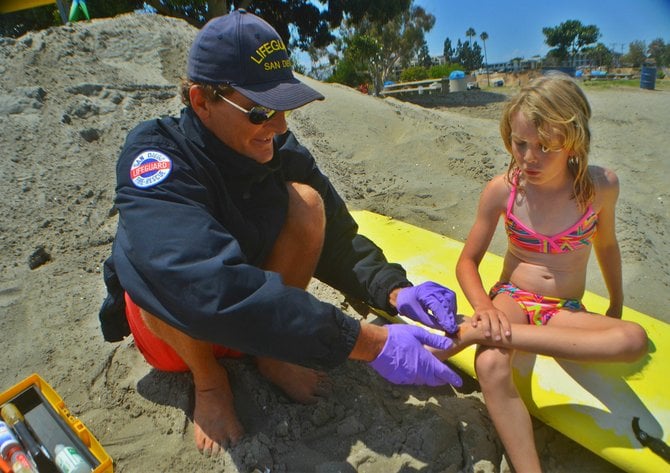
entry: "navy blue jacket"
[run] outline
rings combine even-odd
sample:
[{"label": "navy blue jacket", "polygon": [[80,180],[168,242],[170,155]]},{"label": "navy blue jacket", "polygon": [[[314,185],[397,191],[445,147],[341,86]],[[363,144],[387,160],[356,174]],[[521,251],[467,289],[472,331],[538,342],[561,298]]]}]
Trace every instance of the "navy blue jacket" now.
[{"label": "navy blue jacket", "polygon": [[[366,238],[357,234],[357,226],[340,197],[307,150],[299,144],[291,132],[276,137],[274,158],[268,163],[260,164],[231,150],[206,129],[191,109],[186,108],[180,118],[172,117],[142,123],[129,134],[117,165],[116,207],[119,212],[119,222],[111,256],[105,264],[105,281],[109,294],[99,314],[106,340],[119,340],[128,334],[124,312],[123,293],[124,289],[139,306],[193,337],[229,347],[248,354],[275,358],[298,364],[325,369],[344,362],[353,348],[361,325],[332,305],[319,301],[306,291],[284,285],[279,274],[260,269],[270,252],[286,217],[288,197],[285,182],[292,181],[306,183],[316,189],[324,200],[327,220],[324,246],[315,277],[345,293],[391,313],[396,312],[387,300],[392,288],[409,285],[404,269],[387,261],[379,248]],[[140,162],[146,156],[157,156],[162,159]]]}]

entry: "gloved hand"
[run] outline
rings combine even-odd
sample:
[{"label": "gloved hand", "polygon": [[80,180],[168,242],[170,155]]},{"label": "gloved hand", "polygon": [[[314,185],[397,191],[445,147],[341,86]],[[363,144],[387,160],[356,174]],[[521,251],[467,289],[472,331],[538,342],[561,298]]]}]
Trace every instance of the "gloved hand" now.
[{"label": "gloved hand", "polygon": [[388,338],[380,354],[369,365],[383,377],[394,384],[406,384],[436,386],[449,384],[459,387],[463,384],[460,376],[439,360],[423,346],[427,345],[440,349],[448,349],[452,344],[451,339],[431,333],[418,326],[400,324],[388,325]]},{"label": "gloved hand", "polygon": [[451,289],[429,281],[416,286],[401,289],[398,293],[396,303],[399,312],[429,327],[444,330],[449,334],[455,334],[458,330],[458,325],[456,321],[457,306],[456,295]]}]

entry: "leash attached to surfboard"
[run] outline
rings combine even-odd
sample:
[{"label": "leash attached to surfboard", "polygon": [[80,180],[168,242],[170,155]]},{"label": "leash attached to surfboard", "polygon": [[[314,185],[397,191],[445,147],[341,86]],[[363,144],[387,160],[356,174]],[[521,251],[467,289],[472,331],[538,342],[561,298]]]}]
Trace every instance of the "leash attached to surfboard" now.
[{"label": "leash attached to surfboard", "polygon": [[669,463],[670,463],[670,446],[660,439],[651,436],[639,427],[639,417],[634,417],[632,421],[632,428],[635,436],[642,445],[648,448]]}]

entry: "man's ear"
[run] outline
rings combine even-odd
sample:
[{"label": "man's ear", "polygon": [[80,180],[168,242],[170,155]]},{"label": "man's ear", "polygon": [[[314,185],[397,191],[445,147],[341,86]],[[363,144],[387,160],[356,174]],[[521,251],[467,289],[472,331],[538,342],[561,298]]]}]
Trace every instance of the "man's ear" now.
[{"label": "man's ear", "polygon": [[202,88],[196,85],[192,85],[189,90],[189,98],[191,106],[193,110],[203,123],[207,123],[211,113],[211,104]]}]

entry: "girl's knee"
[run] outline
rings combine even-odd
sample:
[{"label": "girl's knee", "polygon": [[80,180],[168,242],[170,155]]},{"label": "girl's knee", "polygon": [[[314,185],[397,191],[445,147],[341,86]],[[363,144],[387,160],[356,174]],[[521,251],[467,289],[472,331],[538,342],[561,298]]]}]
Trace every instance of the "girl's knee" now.
[{"label": "girl's knee", "polygon": [[475,369],[481,385],[490,384],[496,384],[501,381],[509,379],[512,373],[511,368],[511,362],[512,352],[508,350],[496,348],[485,348],[478,351],[475,361]]},{"label": "girl's knee", "polygon": [[639,325],[635,323],[627,323],[625,327],[624,347],[623,348],[627,361],[636,361],[648,353],[648,339],[646,331]]}]

